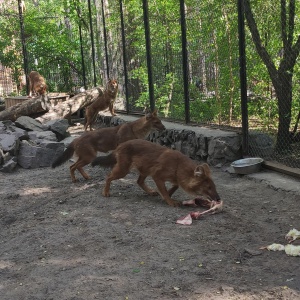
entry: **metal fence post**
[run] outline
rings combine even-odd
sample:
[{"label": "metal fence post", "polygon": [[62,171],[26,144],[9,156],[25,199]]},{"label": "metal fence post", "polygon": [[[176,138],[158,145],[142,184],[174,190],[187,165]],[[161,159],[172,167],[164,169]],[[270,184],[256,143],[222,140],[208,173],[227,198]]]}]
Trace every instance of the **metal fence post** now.
[{"label": "metal fence post", "polygon": [[28,76],[29,72],[28,67],[28,59],[26,45],[26,41],[24,31],[24,25],[23,10],[22,1],[20,0],[18,0],[18,4],[19,18],[20,24],[21,38],[23,57],[24,69],[26,84],[26,91],[28,96],[29,94],[29,87]]},{"label": "metal fence post", "polygon": [[129,111],[129,103],[128,98],[129,100],[128,89],[128,80],[127,67],[126,62],[127,64],[126,46],[125,33],[124,23],[123,6],[122,0],[119,0],[120,8],[121,27],[122,42],[123,54],[123,63],[124,71],[125,89],[126,107],[126,111],[128,115]]},{"label": "metal fence post", "polygon": [[238,16],[238,23],[239,45],[239,54],[240,76],[240,80],[241,100],[242,122],[242,145],[243,155],[249,155],[249,146],[248,139],[249,141],[248,120],[248,116],[247,93],[247,86],[246,63],[245,39],[245,30],[244,7],[244,0],[237,0]]},{"label": "metal fence post", "polygon": [[184,0],[180,0],[180,5],[181,25],[181,31],[182,37],[181,35],[182,41],[182,55],[183,63],[182,61],[183,73],[184,92],[185,110],[185,122],[188,123],[190,122],[190,113],[189,92],[189,80],[188,59],[187,44],[186,29],[185,8],[185,4]]},{"label": "metal fence post", "polygon": [[154,91],[153,79],[152,64],[151,46],[150,33],[149,17],[148,12],[148,2],[147,0],[143,0],[143,7],[144,25],[145,31],[146,49],[147,59],[148,79],[149,92],[150,104],[150,108],[152,112],[155,108]]},{"label": "metal fence post", "polygon": [[92,56],[93,72],[94,86],[96,86],[96,76],[95,55],[95,50],[94,41],[93,30],[92,19],[91,4],[90,0],[88,0],[89,19],[90,27],[91,46],[92,50]]},{"label": "metal fence post", "polygon": [[102,13],[103,29],[104,40],[105,54],[106,63],[107,73],[107,79],[111,78],[110,77],[109,64],[108,57],[107,36],[106,27],[105,18],[104,5],[103,0],[101,0],[102,9]]}]

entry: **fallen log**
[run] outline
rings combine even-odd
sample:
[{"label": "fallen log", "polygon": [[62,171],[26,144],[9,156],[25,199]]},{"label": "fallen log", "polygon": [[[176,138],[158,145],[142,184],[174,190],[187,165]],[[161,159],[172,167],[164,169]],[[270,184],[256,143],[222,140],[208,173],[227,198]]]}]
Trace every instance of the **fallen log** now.
[{"label": "fallen log", "polygon": [[84,108],[93,102],[99,95],[103,94],[104,89],[100,87],[96,87],[76,95],[69,99],[54,106],[50,99],[47,95],[29,99],[8,108],[3,111],[0,111],[0,121],[9,120],[14,121],[21,116],[31,116],[39,114],[44,114],[36,119],[42,123],[44,123],[50,120],[59,119],[65,118],[70,120],[72,114],[76,113],[79,110]]},{"label": "fallen log", "polygon": [[32,98],[12,106],[0,112],[0,121],[9,120],[14,121],[21,116],[28,116],[39,113],[46,112],[45,108],[43,108],[42,101],[42,97],[37,97],[39,98]]},{"label": "fallen log", "polygon": [[92,89],[91,89],[76,95],[69,99],[58,105],[52,105],[48,102],[46,105],[48,112],[41,116],[35,119],[43,123],[51,120],[64,118],[70,121],[71,115],[91,104],[98,96],[103,94],[104,89],[97,87]]}]

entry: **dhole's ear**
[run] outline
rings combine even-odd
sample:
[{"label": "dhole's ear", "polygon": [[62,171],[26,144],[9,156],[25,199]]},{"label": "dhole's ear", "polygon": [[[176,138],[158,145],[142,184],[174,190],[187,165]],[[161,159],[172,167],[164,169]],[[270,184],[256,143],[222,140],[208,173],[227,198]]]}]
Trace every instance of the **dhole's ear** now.
[{"label": "dhole's ear", "polygon": [[157,115],[157,109],[155,109],[152,114],[152,116],[156,117]]},{"label": "dhole's ear", "polygon": [[194,175],[197,176],[201,176],[203,175],[210,176],[210,169],[208,165],[209,164],[203,163],[205,164],[199,165],[197,166],[194,171]]}]

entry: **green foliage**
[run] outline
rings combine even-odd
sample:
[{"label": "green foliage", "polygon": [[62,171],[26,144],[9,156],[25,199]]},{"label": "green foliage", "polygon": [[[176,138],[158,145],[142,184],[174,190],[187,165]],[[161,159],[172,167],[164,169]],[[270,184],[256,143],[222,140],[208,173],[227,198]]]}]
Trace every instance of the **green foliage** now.
[{"label": "green foliage", "polygon": [[[191,121],[229,124],[241,121],[237,9],[235,1],[185,0],[189,78],[190,112]],[[69,90],[72,86],[82,84],[83,77],[81,50],[82,45],[87,82],[92,83],[91,45],[89,13],[86,1],[74,0],[42,0],[38,1],[26,1],[27,6],[24,15],[26,42],[30,67],[46,75],[50,90]],[[166,117],[184,120],[185,112],[183,84],[181,25],[179,1],[164,0],[148,1],[151,43],[152,66],[156,106]],[[131,92],[129,101],[132,109],[149,107],[148,74],[146,56],[145,33],[142,0],[123,0],[123,6],[127,65]],[[248,90],[254,95],[249,102],[249,117],[259,121],[264,127],[268,128],[278,123],[278,101],[268,70],[256,50],[250,32],[246,30]],[[92,20],[95,31],[97,58],[97,72],[103,76],[107,62],[111,73],[123,76],[123,72],[120,13],[118,1],[104,1],[105,27],[107,32],[108,62],[104,50],[104,44],[102,16],[102,1],[96,0],[92,2]],[[20,75],[23,67],[22,49],[20,39],[20,27],[16,2],[10,0],[1,6],[0,31],[1,63],[12,68],[16,79]],[[254,15],[262,41],[276,67],[280,64],[283,44],[281,32],[282,18],[280,2],[268,1],[251,1]],[[293,91],[292,122],[296,121],[300,105],[299,58],[294,68]],[[295,18],[294,43],[300,32],[299,17]],[[82,29],[83,45],[79,39],[79,25]],[[300,2],[296,1],[296,17],[300,7]]]}]

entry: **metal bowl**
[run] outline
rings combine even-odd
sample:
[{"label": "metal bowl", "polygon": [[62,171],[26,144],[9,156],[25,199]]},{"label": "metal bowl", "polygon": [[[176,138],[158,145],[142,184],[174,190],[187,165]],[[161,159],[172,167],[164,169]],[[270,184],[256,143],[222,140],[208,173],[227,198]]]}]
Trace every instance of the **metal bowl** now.
[{"label": "metal bowl", "polygon": [[233,162],[231,165],[234,168],[235,172],[235,173],[242,174],[249,174],[254,173],[260,171],[263,160],[262,158],[244,158],[246,159],[241,159]]}]

